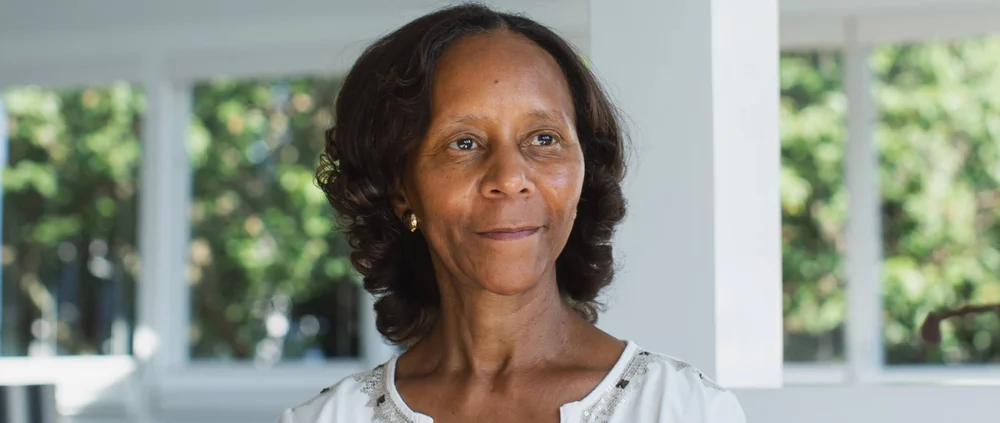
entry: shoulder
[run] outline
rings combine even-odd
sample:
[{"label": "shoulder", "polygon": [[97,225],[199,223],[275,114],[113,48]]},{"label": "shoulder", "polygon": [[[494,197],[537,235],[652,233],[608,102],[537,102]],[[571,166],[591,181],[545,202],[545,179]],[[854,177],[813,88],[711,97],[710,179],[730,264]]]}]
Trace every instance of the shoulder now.
[{"label": "shoulder", "polygon": [[734,394],[713,381],[698,369],[687,362],[672,356],[640,350],[635,356],[633,366],[636,370],[636,378],[640,379],[638,397],[640,402],[654,402],[660,416],[659,421],[674,421],[716,423],[745,423],[745,418],[742,408]]},{"label": "shoulder", "polygon": [[334,423],[372,420],[373,399],[382,387],[384,364],[369,370],[351,375],[324,389],[311,399],[294,407],[285,410],[277,423]]}]

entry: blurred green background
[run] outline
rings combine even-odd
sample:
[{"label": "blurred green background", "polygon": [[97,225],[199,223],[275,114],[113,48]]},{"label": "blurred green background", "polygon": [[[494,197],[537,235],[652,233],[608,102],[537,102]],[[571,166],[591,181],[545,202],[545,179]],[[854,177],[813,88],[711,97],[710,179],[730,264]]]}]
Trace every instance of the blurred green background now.
[{"label": "blurred green background", "polygon": [[[919,337],[919,327],[929,311],[965,305],[1000,302],[1000,140],[1000,37],[988,37],[951,42],[933,42],[916,45],[878,47],[873,51],[874,99],[879,110],[876,133],[879,156],[884,252],[883,281],[885,361],[890,364],[948,363],[980,363],[1000,361],[1000,317],[993,313],[948,320],[942,325],[943,341],[939,346],[924,346]],[[784,305],[787,361],[840,360],[844,353],[842,325],[845,316],[844,233],[847,207],[843,167],[846,131],[843,121],[848,104],[843,91],[842,58],[836,51],[783,55],[781,63],[782,190]]]}]

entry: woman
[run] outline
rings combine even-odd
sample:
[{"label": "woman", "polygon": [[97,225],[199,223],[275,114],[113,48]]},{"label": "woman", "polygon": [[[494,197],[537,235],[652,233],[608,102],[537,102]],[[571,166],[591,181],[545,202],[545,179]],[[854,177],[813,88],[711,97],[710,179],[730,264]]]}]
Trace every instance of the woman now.
[{"label": "woman", "polygon": [[682,361],[643,350],[634,343],[619,340],[595,327],[598,293],[611,282],[614,264],[610,239],[626,208],[620,185],[625,170],[623,137],[616,112],[586,66],[565,41],[537,22],[467,4],[421,17],[372,44],[349,72],[336,102],[336,126],[329,133],[317,180],[336,211],[353,248],[352,263],[364,277],[365,288],[376,296],[377,330],[406,352],[369,371],[344,379],[309,402],[284,412],[282,423],[399,422],[744,422],[737,399]]}]

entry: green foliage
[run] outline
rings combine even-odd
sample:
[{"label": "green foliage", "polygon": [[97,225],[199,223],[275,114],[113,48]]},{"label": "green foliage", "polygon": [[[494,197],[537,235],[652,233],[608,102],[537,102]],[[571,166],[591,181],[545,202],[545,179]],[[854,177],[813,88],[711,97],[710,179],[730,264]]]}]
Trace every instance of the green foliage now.
[{"label": "green foliage", "polygon": [[[1000,361],[1000,320],[995,313],[944,322],[941,346],[927,346],[920,341],[920,326],[930,310],[1000,302],[1000,85],[1000,37],[949,42],[934,42],[913,46],[886,46],[874,50],[871,63],[875,74],[874,98],[880,113],[876,133],[880,164],[884,253],[885,355],[888,364],[983,362]],[[786,352],[787,360],[825,360],[841,353],[840,324],[844,319],[843,234],[846,211],[843,174],[845,100],[841,83],[841,64],[834,53],[786,54],[782,59],[782,204],[783,216]]]},{"label": "green foliage", "polygon": [[[358,276],[351,271],[345,238],[334,230],[332,211],[312,178],[323,143],[323,132],[332,122],[332,101],[339,85],[339,78],[296,78],[271,80],[220,79],[195,86],[192,122],[187,143],[193,169],[192,206],[189,212],[192,219],[189,274],[192,295],[190,341],[193,358],[255,359],[266,366],[282,358],[357,355]],[[138,268],[136,206],[141,145],[138,139],[139,122],[144,106],[142,94],[125,83],[104,88],[58,91],[27,87],[7,92],[4,99],[11,115],[11,162],[3,168],[4,208],[3,222],[4,306],[2,355],[19,355],[49,351],[73,354],[128,352],[135,315],[133,303]],[[126,335],[112,335],[112,327],[120,322]],[[109,266],[93,265],[97,259],[108,260]]]},{"label": "green foliage", "polygon": [[843,355],[842,325],[845,310],[842,267],[843,231],[846,214],[846,197],[842,167],[845,138],[843,122],[847,106],[842,87],[840,56],[833,53],[785,54],[781,62],[781,146],[782,160],[780,178],[781,188],[785,333],[785,356],[788,361],[835,360]]},{"label": "green foliage", "polygon": [[1000,316],[990,314],[946,321],[943,325],[943,341],[940,347],[927,347],[919,341],[919,327],[928,311],[970,304],[1000,303],[1000,136],[1000,38],[994,37],[950,42],[934,42],[913,46],[882,47],[874,51],[872,61],[877,77],[875,97],[881,112],[876,136],[881,162],[880,186],[883,198],[886,360],[890,363],[1000,362],[1000,343],[993,340],[1000,335]]},{"label": "green foliage", "polygon": [[[265,362],[278,358],[274,353],[279,346],[285,358],[298,358],[308,353],[315,355],[356,355],[358,348],[355,330],[358,293],[357,276],[349,272],[348,245],[333,228],[334,217],[322,191],[314,185],[314,170],[323,147],[323,131],[331,124],[333,99],[340,84],[339,78],[298,78],[269,80],[244,80],[222,79],[194,86],[194,115],[188,145],[194,169],[192,215],[191,280],[193,292],[191,354],[197,358],[213,357],[252,358]],[[267,332],[269,319],[292,319],[288,334]],[[317,319],[322,327],[317,331],[301,330],[296,319]],[[307,314],[292,310],[309,301],[322,307]]]},{"label": "green foliage", "polygon": [[2,355],[127,353],[131,342],[127,334],[113,333],[115,324],[126,330],[134,323],[135,313],[132,301],[138,268],[136,214],[140,147],[137,130],[143,107],[143,94],[127,83],[81,90],[53,91],[30,86],[9,91],[3,97],[9,116],[9,162],[3,169],[3,286]]}]

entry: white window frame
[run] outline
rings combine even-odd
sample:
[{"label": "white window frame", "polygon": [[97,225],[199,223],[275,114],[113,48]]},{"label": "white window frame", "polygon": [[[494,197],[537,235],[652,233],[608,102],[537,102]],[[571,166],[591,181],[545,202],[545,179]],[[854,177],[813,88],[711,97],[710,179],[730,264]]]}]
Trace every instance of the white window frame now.
[{"label": "white window frame", "polygon": [[[847,241],[844,258],[847,281],[845,359],[842,363],[787,363],[784,368],[786,385],[824,385],[837,384],[860,385],[899,384],[983,385],[1000,384],[1000,365],[947,366],[943,365],[887,365],[883,363],[884,351],[883,325],[870,322],[882,322],[884,307],[883,301],[881,201],[879,186],[879,158],[875,140],[878,111],[873,99],[873,75],[870,58],[872,49],[878,45],[920,42],[928,39],[960,39],[1000,32],[997,21],[987,24],[988,19],[1000,18],[1000,13],[980,13],[976,16],[970,12],[966,14],[946,14],[948,25],[941,26],[941,35],[930,37],[925,35],[928,16],[920,15],[908,19],[868,20],[852,17],[843,18],[839,27],[808,20],[802,20],[818,27],[819,31],[810,31],[802,22],[787,25],[792,29],[783,33],[783,48],[790,51],[811,50],[840,50],[843,55],[843,77],[845,94],[849,104],[845,122],[847,135],[844,167],[848,205],[845,229]],[[805,33],[820,33],[826,38],[803,43],[810,38]]]},{"label": "white window frame", "polygon": [[996,413],[996,399],[1000,397],[1000,365],[942,366],[889,366],[884,363],[882,250],[878,155],[874,139],[877,111],[872,98],[872,71],[869,58],[873,47],[884,44],[927,41],[931,39],[960,39],[1000,32],[1000,11],[987,9],[943,13],[938,11],[900,16],[817,18],[813,16],[782,16],[782,49],[787,51],[840,49],[843,53],[845,91],[848,103],[845,173],[849,201],[846,226],[847,244],[845,259],[847,280],[846,351],[844,363],[786,363],[784,367],[784,387],[775,390],[753,389],[736,389],[748,415],[758,421],[777,422],[825,422],[902,421],[912,422],[979,421]]},{"label": "white window frame", "polygon": [[[186,337],[188,320],[189,299],[184,269],[189,231],[190,168],[183,142],[190,115],[190,84],[221,75],[255,77],[275,75],[342,73],[371,38],[417,14],[398,12],[383,16],[326,16],[202,28],[155,28],[148,31],[90,33],[75,39],[38,37],[0,40],[0,89],[31,84],[55,88],[125,80],[143,85],[149,104],[143,135],[141,245],[144,263],[137,300],[140,305],[134,356],[34,358],[0,358],[0,382],[54,382],[60,385],[60,409],[78,421],[107,418],[128,421],[191,421],[198,416],[233,416],[236,409],[255,421],[314,394],[320,388],[383,359],[389,352],[375,331],[370,307],[364,307],[363,358],[356,360],[335,360],[319,366],[283,364],[263,372],[251,366],[189,362]],[[759,421],[851,421],[880,417],[884,420],[921,422],[933,419],[978,419],[995,412],[991,405],[1000,394],[1000,385],[1000,367],[883,367],[880,326],[848,323],[847,364],[785,364],[784,388],[769,390],[742,389],[738,392],[749,414]],[[793,16],[782,21],[782,46],[789,49],[844,48],[848,99],[865,107],[851,108],[846,172],[852,202],[848,224],[849,250],[874,254],[881,252],[878,225],[878,193],[864,187],[878,172],[873,166],[872,116],[867,55],[870,47],[879,43],[924,40],[930,22],[942,29],[939,35],[956,38],[999,31],[1000,14],[971,13],[949,15],[944,27],[930,15],[896,19],[824,20]],[[880,321],[881,299],[880,261],[853,254],[846,257],[850,288],[847,313],[849,322]],[[589,41],[586,28],[550,4],[552,18],[535,15],[543,21],[552,21],[585,51]],[[120,49],[111,53],[100,50],[108,44]],[[854,409],[861,405],[870,406],[865,412]]]}]

